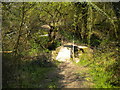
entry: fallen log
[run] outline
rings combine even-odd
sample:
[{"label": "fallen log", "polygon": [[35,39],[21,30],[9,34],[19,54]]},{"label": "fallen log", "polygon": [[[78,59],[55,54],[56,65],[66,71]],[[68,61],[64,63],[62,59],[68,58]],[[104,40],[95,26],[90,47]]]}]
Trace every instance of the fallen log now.
[{"label": "fallen log", "polygon": [[0,53],[12,53],[14,51],[0,51]]}]

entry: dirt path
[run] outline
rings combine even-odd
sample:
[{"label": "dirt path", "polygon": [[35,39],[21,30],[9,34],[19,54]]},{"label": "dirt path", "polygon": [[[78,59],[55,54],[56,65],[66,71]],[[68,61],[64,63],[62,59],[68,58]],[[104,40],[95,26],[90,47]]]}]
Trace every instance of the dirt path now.
[{"label": "dirt path", "polygon": [[89,74],[87,72],[88,68],[82,66],[80,67],[79,65],[79,67],[74,64],[73,64],[70,62],[65,62],[61,63],[58,67],[58,69],[57,67],[54,71],[48,72],[48,73],[45,77],[45,78],[42,82],[41,80],[40,87],[51,88],[88,88],[92,87],[93,83],[91,82]]}]

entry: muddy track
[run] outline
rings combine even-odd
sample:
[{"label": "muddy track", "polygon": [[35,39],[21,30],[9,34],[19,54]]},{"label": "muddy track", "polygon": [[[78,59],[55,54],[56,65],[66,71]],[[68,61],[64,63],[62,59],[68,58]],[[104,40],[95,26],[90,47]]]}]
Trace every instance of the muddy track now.
[{"label": "muddy track", "polygon": [[59,66],[58,64],[58,68],[57,68],[53,71],[48,72],[43,80],[42,82],[41,80],[40,87],[45,88],[51,87],[56,88],[91,88],[93,84],[91,81],[89,74],[87,73],[88,69],[88,68],[81,66],[82,67],[78,66],[75,66],[77,65],[70,63],[72,62],[65,62],[61,63]]}]

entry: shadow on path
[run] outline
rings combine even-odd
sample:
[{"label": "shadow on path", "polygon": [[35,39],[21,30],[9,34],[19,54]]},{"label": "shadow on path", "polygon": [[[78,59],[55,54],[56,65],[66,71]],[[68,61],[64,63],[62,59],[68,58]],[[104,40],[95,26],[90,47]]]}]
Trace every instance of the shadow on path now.
[{"label": "shadow on path", "polygon": [[40,83],[40,87],[43,88],[88,88],[92,87],[93,83],[89,80],[86,79],[91,77],[89,75],[87,72],[88,69],[85,67],[75,66],[77,65],[70,63],[72,62],[61,62],[63,63],[59,64],[57,68],[56,67],[54,71],[47,72],[49,73],[45,76],[45,77]]}]

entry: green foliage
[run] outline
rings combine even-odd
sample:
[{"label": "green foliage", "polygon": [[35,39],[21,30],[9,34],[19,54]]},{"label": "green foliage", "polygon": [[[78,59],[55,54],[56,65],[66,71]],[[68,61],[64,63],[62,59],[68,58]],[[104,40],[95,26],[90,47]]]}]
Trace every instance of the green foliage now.
[{"label": "green foliage", "polygon": [[49,88],[57,88],[55,84],[56,83],[52,83],[52,84],[47,87]]},{"label": "green foliage", "polygon": [[90,38],[90,45],[93,46],[99,46],[102,41],[99,36],[98,36],[94,34],[92,34]]},{"label": "green foliage", "polygon": [[59,40],[55,40],[53,44],[52,44],[54,48],[56,48],[60,46],[61,44],[61,42]]},{"label": "green foliage", "polygon": [[61,62],[57,60],[53,60],[53,62],[57,67]]},{"label": "green foliage", "polygon": [[[115,69],[117,68],[115,64],[116,63],[116,59],[117,59],[115,56],[116,52],[115,51],[111,51],[111,49],[107,47],[103,50],[104,49],[96,50],[95,49],[94,56],[94,57],[90,59],[88,57],[87,58],[85,54],[80,57],[80,63],[79,61],[78,65],[82,65],[81,64],[85,66],[90,67],[90,72],[89,70],[90,75],[94,78],[92,78],[94,83],[95,83],[94,87],[97,88],[111,88],[118,87],[113,85],[116,85],[112,83],[117,83],[118,81],[117,79],[119,78],[118,75],[116,80],[115,77],[116,77],[115,72],[116,72]],[[107,51],[108,50],[110,51]]]},{"label": "green foliage", "polygon": [[4,53],[2,56],[2,68],[6,69],[2,71],[2,84],[3,82],[2,86],[3,88],[7,88],[16,87],[16,86],[11,85],[14,84],[15,84],[19,75],[19,73],[16,73],[18,70],[20,63],[20,56],[19,58],[14,56],[13,57],[13,53]]},{"label": "green foliage", "polygon": [[51,68],[40,67],[36,65],[35,67],[34,65],[34,69],[31,64],[31,66],[27,65],[28,66],[25,65],[23,66],[22,67],[19,72],[21,72],[22,73],[19,78],[19,84],[18,82],[19,86],[19,87],[24,88],[34,88],[32,87],[37,88],[39,87],[39,82],[42,81],[48,71],[53,70],[52,66]]},{"label": "green foliage", "polygon": [[[77,64],[83,64],[83,65],[91,67],[91,75],[95,78],[93,78],[96,84],[95,88],[96,87],[106,87],[104,88],[116,86],[120,84],[119,82],[120,72],[119,74],[120,68],[120,63],[118,51],[119,44],[115,45],[109,43],[111,42],[116,43],[117,41],[116,40],[120,41],[119,40],[118,36],[120,35],[119,28],[120,30],[119,20],[120,22],[119,12],[120,8],[115,6],[119,6],[119,4],[114,5],[113,3],[105,2],[71,2],[42,2],[38,3],[32,2],[3,2],[2,5],[2,45],[3,51],[12,50],[16,55],[17,53],[18,57],[16,57],[12,54],[3,54],[3,59],[5,59],[3,62],[3,68],[7,68],[6,69],[7,72],[2,73],[6,76],[3,79],[4,87],[31,87],[29,86],[37,87],[37,81],[38,83],[37,77],[38,77],[40,81],[42,77],[39,78],[37,75],[39,75],[45,71],[45,72],[49,69],[38,67],[41,65],[45,66],[44,65],[46,64],[46,60],[50,60],[51,58],[50,53],[51,55],[51,50],[54,50],[61,45],[60,40],[56,39],[51,42],[49,42],[49,37],[41,37],[41,35],[48,34],[50,30],[45,30],[41,28],[42,25],[47,24],[52,26],[56,29],[52,31],[55,31],[60,32],[59,35],[65,42],[73,42],[73,37],[76,44],[87,44],[93,48],[97,47],[95,50],[93,59],[86,57],[86,54],[83,54],[80,58],[80,62]],[[21,62],[25,56],[37,57],[41,57],[39,59],[31,62],[36,64],[33,66],[35,67],[36,73],[31,67],[32,65],[24,66],[25,71],[22,71],[18,66],[22,63]],[[13,86],[10,86],[7,84],[11,83],[15,84],[14,79],[18,80],[19,76],[20,75],[19,74],[15,72],[21,70],[20,73],[24,72],[22,77],[21,75],[21,84],[22,86],[17,85]],[[53,82],[53,84],[50,84],[49,88],[54,88],[56,87]],[[45,54],[43,53],[47,53],[50,54],[45,56],[41,56],[40,54]],[[29,83],[27,82],[35,82],[36,86]],[[29,68],[32,72],[33,73],[27,73],[30,71],[25,68]],[[36,62],[38,61],[40,64],[37,65]],[[12,72],[10,77],[10,72]],[[35,78],[36,82],[33,80]],[[108,49],[106,46],[108,46],[109,45]],[[55,36],[57,37],[57,33]],[[28,79],[30,80],[25,80]]]},{"label": "green foliage", "polygon": [[[20,61],[20,57],[14,57],[14,56],[10,54],[6,55],[8,54],[4,54],[3,59],[3,69],[4,67],[7,71],[7,74],[6,71],[3,71],[3,88],[38,88],[39,86],[40,81],[42,81],[48,71],[50,71],[54,69],[54,66],[57,66],[49,62],[49,63],[47,62],[43,63],[42,58],[39,58],[39,60],[34,60],[34,59],[26,61],[22,61],[22,58]],[[45,57],[44,59],[46,59]]]}]

